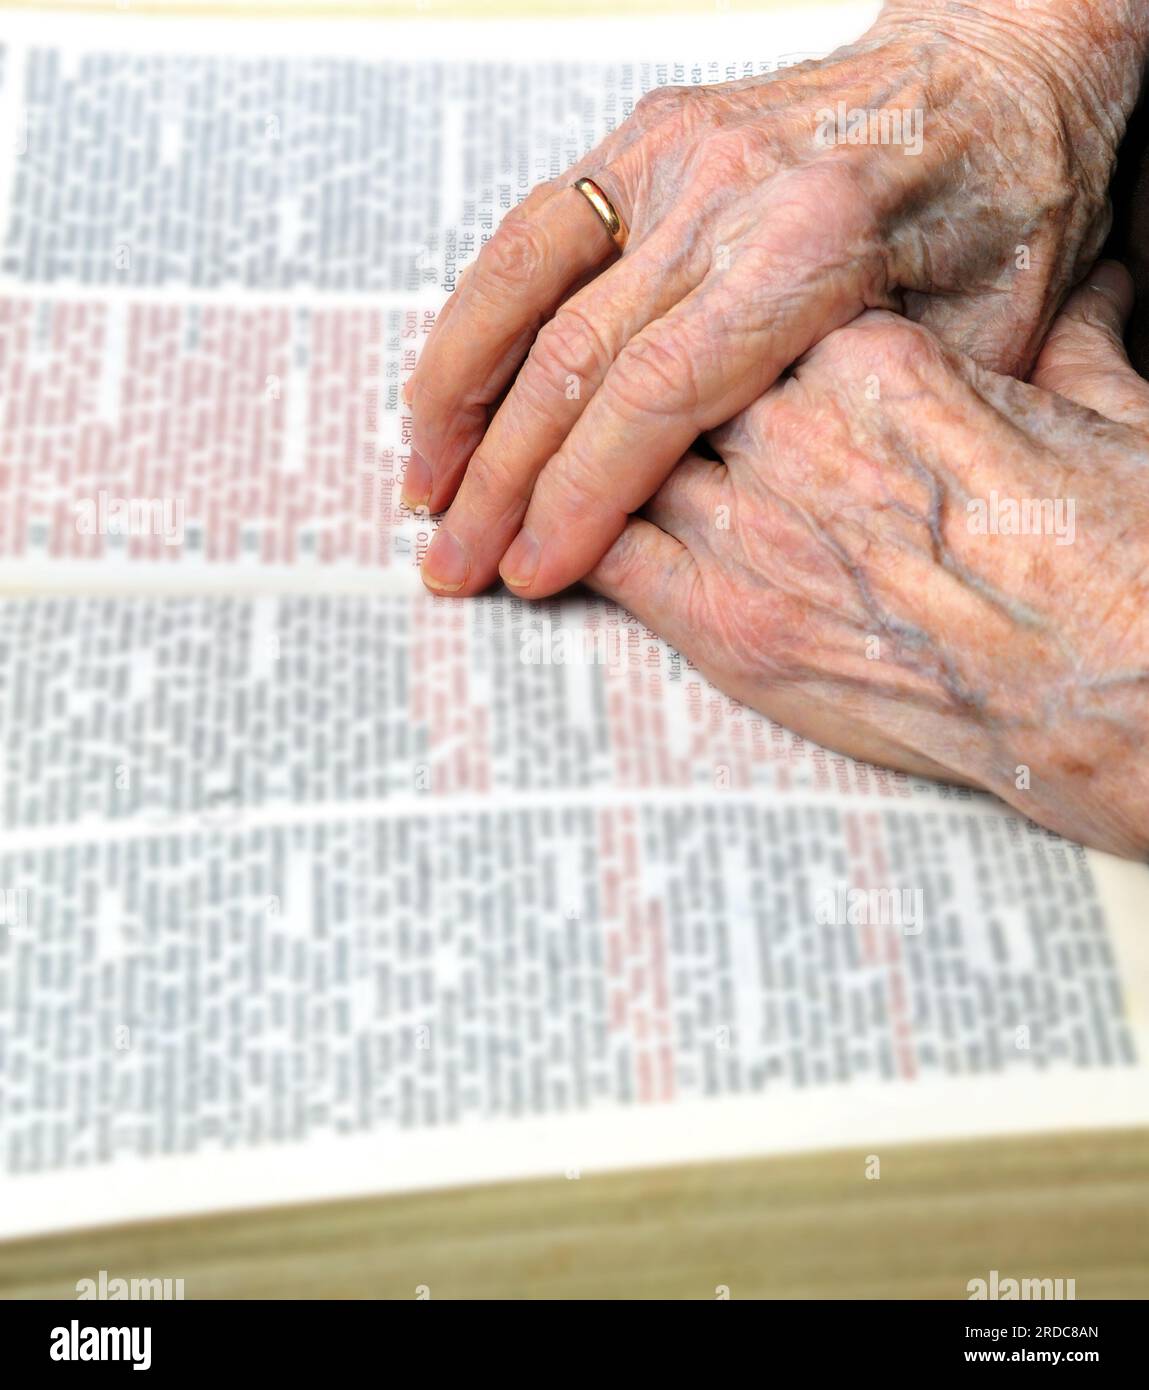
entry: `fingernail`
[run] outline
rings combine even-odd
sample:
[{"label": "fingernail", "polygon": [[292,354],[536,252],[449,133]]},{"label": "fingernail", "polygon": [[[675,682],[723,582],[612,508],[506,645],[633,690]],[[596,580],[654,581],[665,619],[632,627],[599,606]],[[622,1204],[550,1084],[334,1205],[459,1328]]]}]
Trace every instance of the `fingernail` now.
[{"label": "fingernail", "polygon": [[540,545],[534,534],[528,529],[524,528],[519,533],[505,555],[499,567],[501,576],[507,584],[513,587],[526,587],[533,581],[539,566],[541,551]]},{"label": "fingernail", "polygon": [[401,394],[403,402],[409,408],[411,403],[412,383],[412,378],[408,378],[402,387]]},{"label": "fingernail", "polygon": [[411,509],[418,509],[426,506],[429,500],[432,486],[431,470],[421,454],[412,449],[410,453],[403,486],[403,500]]},{"label": "fingernail", "polygon": [[430,587],[449,594],[456,591],[466,582],[469,569],[468,558],[462,545],[450,531],[441,525],[432,541],[423,564],[423,577]]}]

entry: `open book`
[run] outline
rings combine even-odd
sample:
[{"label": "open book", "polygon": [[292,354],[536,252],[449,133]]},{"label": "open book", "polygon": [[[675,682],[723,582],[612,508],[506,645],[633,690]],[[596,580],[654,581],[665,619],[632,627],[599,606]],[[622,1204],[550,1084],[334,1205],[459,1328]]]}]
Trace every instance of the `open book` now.
[{"label": "open book", "polygon": [[645,87],[739,77],[823,53],[862,31],[873,4],[781,17],[708,14],[694,20],[350,24],[9,18],[0,51],[0,1044],[0,1235],[259,1203],[844,1145],[868,1155],[897,1140],[1149,1122],[1149,868],[1081,851],[985,796],[919,781],[826,753],[718,694],[656,636],[607,603],[579,594],[533,606],[501,594],[459,603],[427,596],[415,572],[433,525],[399,503],[409,430],[400,391],[446,293],[506,209],[621,123]]}]

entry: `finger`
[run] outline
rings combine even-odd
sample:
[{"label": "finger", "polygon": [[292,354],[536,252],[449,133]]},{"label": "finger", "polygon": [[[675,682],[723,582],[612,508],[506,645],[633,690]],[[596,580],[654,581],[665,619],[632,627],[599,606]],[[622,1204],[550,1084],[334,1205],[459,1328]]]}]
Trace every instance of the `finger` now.
[{"label": "finger", "polygon": [[1033,384],[1094,410],[1108,419],[1149,429],[1149,385],[1130,365],[1123,343],[1123,331],[1133,307],[1134,287],[1128,272],[1115,261],[1100,262],[1067,302],[1051,329],[1030,379]]},{"label": "finger", "polygon": [[699,572],[689,549],[645,519],[633,518],[585,580],[588,586],[626,609],[643,624],[677,647],[689,640],[693,627],[692,614],[697,612]]},{"label": "finger", "polygon": [[413,446],[404,489],[404,501],[411,507],[440,508],[441,479],[455,476],[483,436],[488,410],[520,365],[540,324],[551,316],[567,289],[589,270],[604,263],[616,254],[614,243],[587,200],[573,187],[546,191],[507,216],[460,284],[444,319],[430,334],[409,385],[413,420]]},{"label": "finger", "polygon": [[642,516],[689,548],[697,557],[713,549],[718,533],[735,531],[734,498],[726,465],[690,451],[675,467],[662,485],[642,510]]},{"label": "finger", "polygon": [[[688,294],[705,274],[678,237],[657,234],[630,255],[616,263],[567,301],[540,331],[524,365],[473,456],[458,467],[462,475],[455,498],[424,562],[424,578],[431,589],[463,595],[482,591],[496,578],[499,562],[520,529],[538,474],[559,450],[627,341]],[[437,479],[436,494],[452,489],[451,478]]]},{"label": "finger", "polygon": [[708,276],[700,288],[628,342],[562,446],[539,474],[520,532],[498,567],[505,583],[527,597],[542,597],[562,589],[590,570],[621,531],[627,517],[653,494],[698,435],[733,416],[763,393],[783,369],[820,338],[853,316],[861,306],[857,285],[843,284],[833,272],[822,273],[804,287],[776,286],[780,268],[774,264],[775,289],[765,303],[755,297],[755,282],[711,285],[725,275]]}]

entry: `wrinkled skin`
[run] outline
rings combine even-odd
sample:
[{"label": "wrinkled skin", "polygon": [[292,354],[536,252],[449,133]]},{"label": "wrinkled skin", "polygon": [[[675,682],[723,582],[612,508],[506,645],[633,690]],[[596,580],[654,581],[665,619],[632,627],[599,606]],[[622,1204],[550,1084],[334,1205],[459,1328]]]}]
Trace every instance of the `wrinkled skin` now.
[{"label": "wrinkled skin", "polygon": [[[721,463],[689,454],[593,573],[589,582],[671,641],[720,688],[801,733],[866,760],[991,790],[1039,822],[1085,843],[1127,855],[1145,855],[1149,838],[1149,388],[1124,359],[1119,330],[1133,293],[1127,274],[1110,262],[1073,296],[1049,337],[1029,385],[991,372],[943,346],[929,331],[886,312],[871,312],[829,336],[791,374],[712,438]],[[1073,500],[1073,543],[1058,545],[1054,535],[978,534],[968,503],[995,492],[1001,497]]]},{"label": "wrinkled skin", "polygon": [[[439,511],[455,499],[427,558],[423,576],[437,591],[473,595],[501,576],[524,597],[551,594],[587,573],[696,438],[756,400],[801,353],[869,307],[901,309],[985,366],[1012,373],[1027,371],[1061,300],[1099,250],[1107,225],[1106,189],[1124,122],[1137,93],[1144,26],[1120,0],[1036,0],[1023,4],[889,3],[876,26],[856,45],[768,78],[651,93],[624,125],[562,179],[537,191],[506,219],[445,308],[409,385],[415,441],[404,490],[408,504]],[[921,152],[906,154],[914,145],[826,143],[825,112],[848,109],[923,114]],[[622,258],[572,181],[593,174],[630,226]]]}]

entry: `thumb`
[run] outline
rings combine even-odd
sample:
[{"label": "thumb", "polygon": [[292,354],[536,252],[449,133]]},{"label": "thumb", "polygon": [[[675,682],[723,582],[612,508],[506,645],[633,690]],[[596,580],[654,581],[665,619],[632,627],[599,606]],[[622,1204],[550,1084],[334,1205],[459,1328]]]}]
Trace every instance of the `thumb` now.
[{"label": "thumb", "polygon": [[695,632],[697,568],[690,551],[678,540],[644,519],[633,516],[615,543],[584,581],[589,588],[625,608],[645,626],[659,633],[672,645],[681,650]]},{"label": "thumb", "polygon": [[1134,285],[1128,272],[1116,261],[1101,261],[1072,294],[1050,329],[1030,378],[1032,384],[1065,397],[1112,420],[1149,430],[1149,384],[1131,367],[1123,345],[1123,331],[1134,304]]}]

